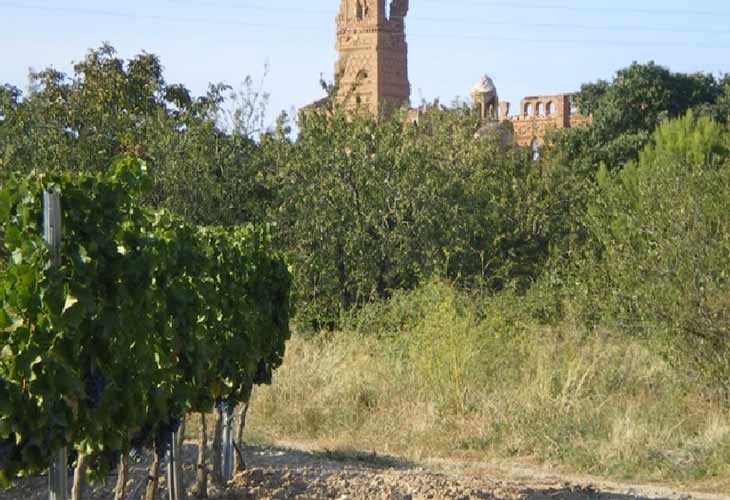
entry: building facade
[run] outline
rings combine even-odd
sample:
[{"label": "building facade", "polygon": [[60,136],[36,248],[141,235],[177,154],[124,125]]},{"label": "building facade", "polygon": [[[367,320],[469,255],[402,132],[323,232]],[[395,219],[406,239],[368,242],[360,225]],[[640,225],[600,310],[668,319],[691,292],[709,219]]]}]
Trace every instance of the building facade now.
[{"label": "building facade", "polygon": [[335,82],[337,89],[337,99],[350,108],[360,104],[379,114],[387,108],[394,109],[409,105],[411,88],[408,77],[407,45],[405,31],[405,21],[409,6],[408,0],[341,0],[340,9],[336,19],[338,59],[335,68]]},{"label": "building facade", "polygon": [[[335,67],[336,100],[349,108],[362,106],[378,115],[391,110],[409,106],[411,89],[408,76],[408,49],[405,30],[405,21],[409,8],[409,0],[341,0],[336,22],[336,45],[338,57]],[[480,115],[484,130],[489,130],[496,123],[510,122],[514,141],[520,145],[532,147],[536,153],[550,130],[570,128],[591,123],[591,117],[581,116],[573,104],[571,94],[525,97],[521,102],[517,113],[511,115],[510,102],[500,102],[496,86],[491,78],[484,75],[470,92],[473,105]],[[419,110],[412,110],[408,115],[417,121]]]},{"label": "building facade", "polygon": [[574,104],[572,94],[566,94],[524,97],[521,101],[517,114],[511,114],[511,103],[499,100],[497,90],[493,81],[490,77],[485,75],[479,80],[470,93],[473,106],[480,115],[482,122],[486,124],[490,122],[509,122],[512,126],[514,142],[523,146],[529,146],[536,150],[544,144],[545,137],[550,130],[571,128],[591,123],[591,117],[579,114],[577,108]]}]

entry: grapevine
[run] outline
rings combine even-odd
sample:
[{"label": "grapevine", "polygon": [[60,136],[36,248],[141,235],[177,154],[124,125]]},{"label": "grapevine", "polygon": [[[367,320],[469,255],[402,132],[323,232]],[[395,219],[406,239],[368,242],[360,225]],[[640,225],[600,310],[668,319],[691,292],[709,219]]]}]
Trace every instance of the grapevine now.
[{"label": "grapevine", "polygon": [[[0,257],[5,270],[0,279],[0,390],[0,419],[0,484],[46,469],[53,452],[66,445],[89,457],[91,476],[107,473],[120,454],[142,446],[153,448],[163,456],[182,417],[189,411],[210,411],[218,398],[234,403],[247,399],[253,382],[270,382],[269,370],[280,365],[289,333],[291,275],[282,257],[273,251],[268,228],[249,226],[232,229],[193,227],[170,213],[149,210],[140,203],[150,184],[144,163],[132,158],[120,158],[107,175],[73,174],[14,176],[0,188]],[[47,268],[48,250],[41,236],[41,193],[45,188],[61,191],[63,211],[62,262],[58,268]]]}]

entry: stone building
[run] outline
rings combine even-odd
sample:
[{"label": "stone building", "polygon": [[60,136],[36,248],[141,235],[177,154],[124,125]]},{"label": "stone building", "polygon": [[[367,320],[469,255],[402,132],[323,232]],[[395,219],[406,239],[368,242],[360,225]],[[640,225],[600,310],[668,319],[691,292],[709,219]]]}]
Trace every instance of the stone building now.
[{"label": "stone building", "polygon": [[[409,106],[411,89],[408,76],[407,44],[405,30],[405,21],[409,7],[409,0],[340,0],[340,8],[336,20],[336,44],[338,59],[335,68],[336,99],[349,108],[361,105],[378,114],[394,109]],[[574,127],[590,123],[591,117],[580,116],[572,103],[570,94],[527,97],[522,100],[517,114],[510,114],[510,102],[500,102],[496,86],[491,78],[485,75],[470,91],[472,102],[482,121],[482,131],[492,130],[497,125],[509,122],[513,131],[513,141],[520,145],[532,147],[536,156],[549,130]],[[418,120],[419,110],[410,110],[409,118]]]},{"label": "stone building", "polygon": [[405,18],[408,12],[409,4],[408,0],[353,0],[341,0],[340,8],[337,18],[337,42],[338,60],[335,67],[335,82],[337,86],[337,99],[349,106],[354,106],[360,103],[378,114],[388,108],[398,108],[409,105],[410,97],[410,84],[408,79],[407,48],[405,32]]},{"label": "stone building", "polygon": [[572,101],[573,95],[567,94],[524,97],[521,101],[519,109],[517,114],[511,115],[511,103],[499,100],[497,90],[492,79],[485,75],[479,81],[471,91],[472,104],[485,124],[491,121],[510,122],[513,130],[514,141],[520,145],[532,147],[537,155],[538,148],[543,145],[546,134],[553,129],[563,129],[585,125],[591,122],[591,117],[580,115]]}]

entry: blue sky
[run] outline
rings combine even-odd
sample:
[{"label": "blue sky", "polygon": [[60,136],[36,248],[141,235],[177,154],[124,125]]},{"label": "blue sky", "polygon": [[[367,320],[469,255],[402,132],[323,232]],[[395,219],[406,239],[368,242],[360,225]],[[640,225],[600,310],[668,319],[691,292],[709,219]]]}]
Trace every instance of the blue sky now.
[{"label": "blue sky", "polygon": [[[573,91],[583,82],[612,77],[616,70],[635,61],[654,60],[677,71],[730,72],[730,4],[725,0],[513,0],[412,0],[407,24],[412,102],[439,97],[445,102],[466,95],[481,73],[493,76],[502,99],[516,103],[522,96]],[[334,22],[339,0],[131,0],[114,2],[99,0],[0,0],[0,81],[26,88],[28,68],[40,69],[51,66],[65,72],[90,49],[108,40],[126,59],[144,50],[161,56],[168,83],[183,83],[198,94],[211,82],[240,83],[247,74],[260,78],[267,63],[270,69],[264,87],[272,94],[270,115],[312,102],[323,95],[318,83],[320,74],[331,79],[336,55],[334,48]]]}]

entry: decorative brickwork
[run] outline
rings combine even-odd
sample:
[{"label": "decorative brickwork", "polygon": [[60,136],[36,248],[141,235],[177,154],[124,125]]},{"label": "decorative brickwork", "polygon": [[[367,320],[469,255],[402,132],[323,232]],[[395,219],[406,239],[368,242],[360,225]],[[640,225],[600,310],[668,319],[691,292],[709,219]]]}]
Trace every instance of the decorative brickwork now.
[{"label": "decorative brickwork", "polygon": [[480,134],[493,129],[495,125],[499,123],[510,122],[514,141],[519,145],[532,147],[536,152],[544,143],[545,137],[550,130],[568,128],[590,124],[593,117],[578,114],[577,109],[571,104],[572,94],[566,94],[547,96],[533,96],[522,99],[517,115],[510,115],[511,107],[509,102],[499,101],[497,90],[491,77],[484,75],[478,82],[470,93],[475,112],[479,114],[483,124]]},{"label": "decorative brickwork", "polygon": [[[408,106],[410,99],[410,86],[408,78],[407,46],[405,32],[405,20],[409,7],[409,0],[341,0],[339,12],[336,19],[338,60],[335,66],[336,99],[350,109],[361,104],[374,113],[380,114],[388,110]],[[571,104],[571,94],[525,97],[515,115],[510,115],[510,103],[499,101],[497,89],[491,78],[484,75],[470,92],[473,104],[483,123],[480,134],[496,129],[500,123],[509,122],[512,127],[501,127],[500,130],[513,130],[513,139],[517,144],[532,147],[536,153],[550,130],[568,128],[590,124],[593,117],[580,116]],[[420,110],[410,110],[407,119],[418,122]]]},{"label": "decorative brickwork", "polygon": [[572,106],[570,93],[550,96],[533,96],[522,99],[517,115],[510,116],[510,104],[505,102],[500,103],[500,120],[508,120],[513,124],[515,142],[521,145],[530,146],[535,143],[539,146],[543,145],[546,134],[552,129],[561,129],[590,124],[593,118],[579,115],[576,108]]},{"label": "decorative brickwork", "polygon": [[341,0],[340,9],[337,19],[337,48],[339,57],[335,67],[335,81],[338,88],[337,98],[349,107],[355,107],[359,101],[375,113],[379,113],[386,109],[408,106],[410,98],[410,85],[408,80],[407,47],[405,32],[405,20],[409,5],[408,0],[391,0],[386,9],[386,0]]}]

